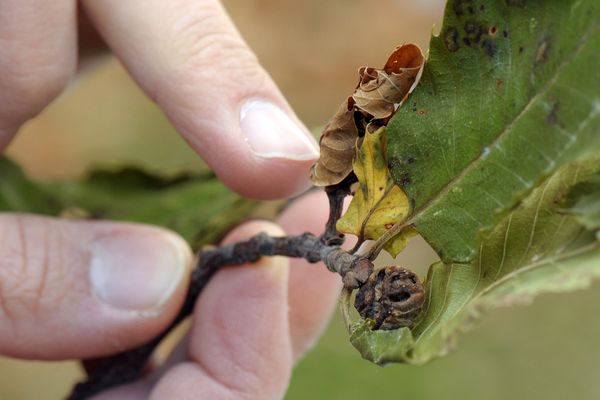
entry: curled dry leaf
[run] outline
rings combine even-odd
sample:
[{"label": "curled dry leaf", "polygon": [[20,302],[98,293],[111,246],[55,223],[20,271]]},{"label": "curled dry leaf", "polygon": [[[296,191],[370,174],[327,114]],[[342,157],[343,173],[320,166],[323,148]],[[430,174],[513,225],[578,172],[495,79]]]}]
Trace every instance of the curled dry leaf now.
[{"label": "curled dry leaf", "polygon": [[352,96],[343,103],[325,128],[321,136],[320,145],[321,156],[311,171],[311,179],[316,186],[326,186],[338,184],[352,172],[352,163],[356,149],[357,140],[367,124],[373,120],[379,120],[379,125],[385,125],[409,93],[416,83],[425,61],[423,54],[419,47],[413,44],[408,44],[396,48],[387,61],[382,70],[369,67],[362,67],[359,71],[359,83]]},{"label": "curled dry leaf", "polygon": [[425,58],[419,47],[413,44],[409,44],[398,47],[391,55],[382,70],[369,67],[362,67],[359,71],[360,80],[353,96],[356,108],[370,115],[374,119],[389,119],[398,108],[400,104],[409,93],[415,83],[424,64]]},{"label": "curled dry leaf", "polygon": [[352,170],[352,162],[354,157],[356,144],[358,133],[354,117],[354,101],[350,96],[340,107],[333,118],[329,122],[321,136],[320,141],[320,157],[318,161],[311,169],[311,179],[316,186],[325,186],[337,184],[350,174]]}]

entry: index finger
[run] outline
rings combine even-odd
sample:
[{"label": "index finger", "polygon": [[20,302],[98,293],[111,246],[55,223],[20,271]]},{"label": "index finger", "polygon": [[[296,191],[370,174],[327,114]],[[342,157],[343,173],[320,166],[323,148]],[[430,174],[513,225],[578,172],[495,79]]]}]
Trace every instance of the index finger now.
[{"label": "index finger", "polygon": [[273,81],[260,65],[256,57],[240,36],[218,0],[176,0],[168,2],[157,0],[84,0],[83,4],[96,27],[109,45],[144,90],[163,110],[183,136],[231,189],[250,197],[268,199],[296,195],[309,187],[308,170],[319,155],[316,142],[294,114]]}]

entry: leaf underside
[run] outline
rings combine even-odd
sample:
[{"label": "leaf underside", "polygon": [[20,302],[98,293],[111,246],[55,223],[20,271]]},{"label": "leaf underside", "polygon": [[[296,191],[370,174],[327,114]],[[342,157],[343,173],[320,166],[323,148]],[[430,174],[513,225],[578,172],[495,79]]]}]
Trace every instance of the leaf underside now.
[{"label": "leaf underside", "polygon": [[484,2],[452,0],[447,3],[441,34],[431,39],[429,59],[418,87],[389,123],[387,133],[389,167],[396,182],[407,193],[412,211],[399,227],[415,230],[426,239],[443,261],[431,266],[425,282],[429,296],[420,321],[412,330],[370,331],[368,321],[361,321],[355,325],[351,340],[365,358],[381,364],[389,362],[424,363],[451,350],[457,334],[484,311],[500,306],[527,302],[540,293],[568,291],[586,287],[592,278],[600,276],[599,210],[600,128],[600,69],[596,58],[600,47],[600,5],[594,0],[547,2],[540,0],[496,0]]}]

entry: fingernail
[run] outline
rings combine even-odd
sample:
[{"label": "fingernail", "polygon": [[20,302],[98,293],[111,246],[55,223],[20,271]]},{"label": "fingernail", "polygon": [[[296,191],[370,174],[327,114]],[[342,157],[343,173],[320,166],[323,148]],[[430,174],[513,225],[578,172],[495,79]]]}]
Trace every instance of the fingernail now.
[{"label": "fingernail", "polygon": [[160,231],[151,230],[146,232],[120,232],[98,238],[92,243],[90,269],[90,280],[95,297],[105,304],[117,309],[133,311],[146,311],[155,310],[165,303],[173,293],[183,278],[190,261],[190,253],[185,242],[171,234]]},{"label": "fingernail", "polygon": [[287,282],[289,271],[289,259],[285,257],[277,256],[272,257],[264,258],[259,261],[256,265],[264,267],[267,272],[274,280],[278,280],[282,281]]},{"label": "fingernail", "polygon": [[250,100],[241,106],[240,117],[240,125],[246,141],[256,155],[267,158],[282,158],[296,160],[316,160],[320,154],[316,142],[306,129],[300,126],[289,117],[283,110],[272,103],[260,100]]}]

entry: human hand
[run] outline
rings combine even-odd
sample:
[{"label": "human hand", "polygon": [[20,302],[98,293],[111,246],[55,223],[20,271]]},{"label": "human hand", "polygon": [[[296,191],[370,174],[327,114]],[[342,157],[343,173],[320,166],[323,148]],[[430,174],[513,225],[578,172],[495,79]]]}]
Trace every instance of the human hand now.
[{"label": "human hand", "polygon": [[[79,60],[77,32],[87,30],[85,21],[89,20],[147,94],[160,106],[178,130],[230,188],[246,196],[264,199],[291,196],[304,190],[308,184],[308,168],[317,157],[316,144],[294,115],[274,84],[245,44],[217,0],[140,1],[95,0],[47,2],[32,0],[5,0],[0,11],[0,150],[4,149],[22,124],[37,114],[62,91],[75,74]],[[86,221],[69,221],[25,215],[0,213],[0,353],[20,358],[53,359],[99,357],[136,346],[158,334],[172,320],[185,294],[192,255],[190,249],[177,235],[162,229],[132,224]],[[323,310],[328,310],[337,280],[327,273],[329,288],[322,296],[314,295],[310,302],[323,301]],[[294,323],[294,311],[291,307],[290,337],[295,338],[294,331],[314,332],[314,325]],[[305,342],[290,338],[288,344],[280,342],[282,353]],[[280,375],[289,370],[290,360],[275,360]],[[281,301],[285,278],[273,294],[282,308],[288,303]],[[319,207],[313,204],[308,220],[319,213]],[[268,274],[263,277],[267,288],[273,285]],[[321,324],[326,313],[315,312]],[[277,346],[271,345],[268,353],[277,353]],[[293,285],[312,291],[306,284]],[[290,297],[294,298],[295,289],[290,289]]]},{"label": "human hand", "polygon": [[[239,266],[219,271],[204,290],[196,306],[191,330],[167,364],[142,381],[113,389],[99,395],[100,399],[130,399],[255,398],[260,399],[281,398],[287,386],[292,365],[316,339],[333,311],[340,286],[339,277],[321,266],[309,265],[304,261],[275,257],[264,259],[255,266]],[[2,269],[3,277],[2,305],[0,315],[0,352],[16,357],[52,360],[70,358],[86,358],[104,356],[136,345],[160,332],[170,322],[179,305],[186,286],[180,283],[163,305],[142,309],[143,303],[138,300],[146,293],[161,293],[151,284],[153,271],[133,262],[128,273],[118,272],[121,280],[112,285],[109,298],[141,307],[118,308],[108,303],[90,284],[87,268],[76,260],[64,259],[59,265],[60,252],[43,261],[24,267],[17,252],[10,262]],[[321,193],[311,193],[296,201],[286,209],[277,221],[288,234],[321,231],[328,211],[324,205],[325,196]],[[253,221],[238,227],[224,241],[231,242],[238,241],[262,231],[275,235],[284,234],[280,227],[266,222]],[[142,250],[149,251],[151,256],[166,258],[151,247],[152,240]],[[86,240],[69,236],[69,232],[56,230],[64,238]],[[38,243],[46,243],[55,239],[38,236]],[[35,255],[39,250],[32,245],[29,251]],[[188,274],[186,270],[181,280],[186,283]]]}]

